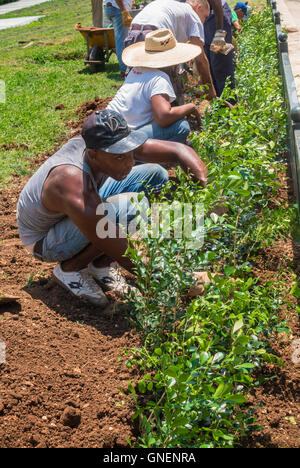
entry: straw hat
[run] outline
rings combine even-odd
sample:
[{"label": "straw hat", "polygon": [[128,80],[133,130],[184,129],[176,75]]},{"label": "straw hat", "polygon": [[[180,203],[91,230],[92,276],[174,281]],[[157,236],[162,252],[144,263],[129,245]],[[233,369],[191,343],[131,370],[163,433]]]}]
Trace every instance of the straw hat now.
[{"label": "straw hat", "polygon": [[124,49],[122,56],[122,60],[127,66],[132,67],[164,68],[186,62],[193,59],[201,53],[201,48],[196,45],[182,43],[178,43],[170,30],[166,29],[159,29],[149,32],[146,36],[144,42],[135,43]]}]

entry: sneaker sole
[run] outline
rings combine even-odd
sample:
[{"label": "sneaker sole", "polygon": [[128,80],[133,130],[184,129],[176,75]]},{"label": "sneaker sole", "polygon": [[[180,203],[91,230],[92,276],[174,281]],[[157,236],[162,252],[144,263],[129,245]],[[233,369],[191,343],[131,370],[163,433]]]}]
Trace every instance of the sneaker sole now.
[{"label": "sneaker sole", "polygon": [[105,299],[105,303],[101,304],[97,303],[99,302],[94,302],[87,297],[85,296],[78,296],[71,291],[60,279],[56,277],[54,273],[53,272],[53,276],[56,282],[61,286],[67,291],[75,297],[80,300],[85,300],[93,304],[94,305],[100,306],[104,308],[105,307],[109,304],[109,302],[107,298],[103,298],[104,301]]}]

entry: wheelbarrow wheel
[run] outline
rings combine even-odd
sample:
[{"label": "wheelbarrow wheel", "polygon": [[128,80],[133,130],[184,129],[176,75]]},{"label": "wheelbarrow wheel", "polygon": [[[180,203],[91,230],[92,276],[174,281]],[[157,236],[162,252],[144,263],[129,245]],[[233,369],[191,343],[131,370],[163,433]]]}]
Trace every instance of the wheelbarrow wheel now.
[{"label": "wheelbarrow wheel", "polygon": [[102,48],[98,46],[93,46],[91,49],[89,56],[89,60],[92,61],[98,61],[102,63],[91,63],[89,64],[91,72],[94,73],[100,72],[104,71],[105,67],[105,58],[104,53]]}]

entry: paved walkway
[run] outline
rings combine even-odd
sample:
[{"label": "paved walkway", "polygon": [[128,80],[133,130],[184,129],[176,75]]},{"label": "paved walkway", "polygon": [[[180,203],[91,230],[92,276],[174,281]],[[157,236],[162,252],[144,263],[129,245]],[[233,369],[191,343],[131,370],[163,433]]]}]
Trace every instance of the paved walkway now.
[{"label": "paved walkway", "polygon": [[[50,0],[19,0],[19,1],[6,4],[0,6],[0,16],[20,9],[26,8],[40,4]],[[27,16],[23,17],[4,19],[0,19],[0,30],[11,28],[13,27],[26,25],[41,18],[43,16]]]},{"label": "paved walkway", "polygon": [[13,27],[26,25],[31,23],[32,22],[37,20],[44,16],[26,16],[28,17],[24,17],[5,19],[0,19],[0,30],[7,29]]},{"label": "paved walkway", "polygon": [[10,12],[29,7],[37,5],[45,2],[50,0],[20,0],[18,1],[6,4],[0,6],[0,15],[3,15]]},{"label": "paved walkway", "polygon": [[281,14],[281,25],[287,30],[288,34],[288,44],[289,56],[297,90],[297,93],[300,101],[300,0],[277,0],[277,8]]}]

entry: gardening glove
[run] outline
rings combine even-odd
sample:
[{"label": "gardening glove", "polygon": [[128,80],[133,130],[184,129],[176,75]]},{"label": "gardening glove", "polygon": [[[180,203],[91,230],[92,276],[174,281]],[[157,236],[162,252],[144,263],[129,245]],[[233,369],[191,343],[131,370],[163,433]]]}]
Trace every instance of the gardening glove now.
[{"label": "gardening glove", "polygon": [[234,51],[234,47],[233,44],[229,43],[226,43],[224,47],[220,50],[220,54],[221,53],[225,55],[228,55],[233,49]]},{"label": "gardening glove", "polygon": [[123,25],[126,27],[130,27],[132,20],[132,18],[130,14],[127,10],[123,10],[125,11],[122,11],[122,15]]},{"label": "gardening glove", "polygon": [[227,34],[228,33],[224,30],[218,29],[220,30],[216,30],[215,34],[210,47],[210,50],[217,53],[225,46],[226,42],[225,43],[225,38]]},{"label": "gardening glove", "polygon": [[234,49],[233,45],[225,42],[225,38],[227,33],[225,30],[217,30],[215,34],[212,42],[210,48],[210,50],[216,53],[221,53],[227,56],[229,52]]}]

